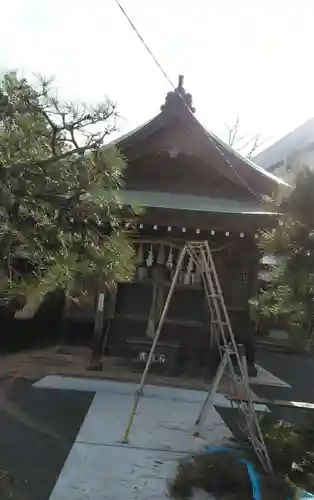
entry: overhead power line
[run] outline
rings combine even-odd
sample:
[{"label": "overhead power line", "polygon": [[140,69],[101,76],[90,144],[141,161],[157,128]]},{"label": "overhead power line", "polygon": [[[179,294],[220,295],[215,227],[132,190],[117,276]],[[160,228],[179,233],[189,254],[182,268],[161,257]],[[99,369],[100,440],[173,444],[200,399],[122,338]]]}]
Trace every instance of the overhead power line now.
[{"label": "overhead power line", "polygon": [[[176,90],[175,86],[158,60],[149,47],[140,33],[119,1],[120,0],[115,0],[117,5],[134,31],[145,48],[157,66],[173,89]],[[203,126],[200,122],[200,125],[204,131],[211,142],[227,164],[238,178],[247,190],[252,194],[261,202],[261,197],[254,192],[226,157],[224,153],[216,143],[207,130]],[[187,109],[192,115],[195,120],[195,118],[190,109],[187,105],[180,93],[178,91],[178,94],[182,100],[183,103]]]},{"label": "overhead power line", "polygon": [[118,0],[116,0],[116,2],[118,6],[126,18],[133,29],[144,46],[158,67],[172,87],[174,87],[173,83],[172,82],[165,71],[163,69],[157,59],[152,52],[139,32]]}]

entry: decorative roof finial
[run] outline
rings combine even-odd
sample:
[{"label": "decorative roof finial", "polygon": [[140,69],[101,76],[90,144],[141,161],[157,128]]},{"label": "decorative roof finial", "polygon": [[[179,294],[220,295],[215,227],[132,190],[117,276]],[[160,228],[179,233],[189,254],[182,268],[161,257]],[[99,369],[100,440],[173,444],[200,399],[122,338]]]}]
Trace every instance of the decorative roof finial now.
[{"label": "decorative roof finial", "polygon": [[170,109],[175,109],[179,110],[186,106],[194,113],[196,109],[192,105],[192,95],[186,92],[183,86],[184,79],[184,75],[179,75],[178,82],[178,87],[173,91],[168,92],[166,97],[165,104],[161,106],[161,111],[166,111]]}]

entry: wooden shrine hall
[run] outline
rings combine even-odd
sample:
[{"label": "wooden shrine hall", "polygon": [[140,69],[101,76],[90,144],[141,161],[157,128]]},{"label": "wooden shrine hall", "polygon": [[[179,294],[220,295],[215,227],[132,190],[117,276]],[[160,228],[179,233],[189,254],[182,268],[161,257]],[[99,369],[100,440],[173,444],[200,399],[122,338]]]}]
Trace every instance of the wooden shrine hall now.
[{"label": "wooden shrine hall", "polygon": [[[195,117],[191,94],[187,93],[183,86],[183,77],[180,75],[177,90],[168,93],[160,113],[147,123],[114,142],[127,159],[128,167],[125,173],[125,185],[119,196],[123,204],[144,207],[133,236],[137,261],[137,266],[133,281],[119,284],[114,313],[106,343],[106,354],[129,357],[133,366],[143,366],[172,278],[179,252],[185,241],[208,240],[214,259],[230,317],[234,330],[245,331],[254,337],[254,330],[250,329],[248,300],[257,290],[259,255],[256,240],[258,229],[270,227],[274,222],[274,214],[266,210],[262,200],[265,195],[272,195],[283,181],[265,171],[237,153],[211,133],[205,130]],[[210,340],[210,320],[201,284],[201,277],[191,260],[187,259],[182,270],[161,336],[154,360],[155,367],[166,373],[180,371],[194,372],[207,362],[206,354]]]}]

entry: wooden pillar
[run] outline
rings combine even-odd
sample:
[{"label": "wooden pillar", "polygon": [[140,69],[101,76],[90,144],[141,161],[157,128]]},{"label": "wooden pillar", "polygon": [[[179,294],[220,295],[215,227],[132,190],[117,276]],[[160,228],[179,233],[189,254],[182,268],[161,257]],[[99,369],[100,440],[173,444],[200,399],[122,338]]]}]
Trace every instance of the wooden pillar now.
[{"label": "wooden pillar", "polygon": [[102,356],[102,343],[104,320],[104,309],[105,299],[108,292],[108,288],[105,279],[99,283],[97,294],[97,299],[95,315],[93,336],[91,350],[91,355],[90,364],[88,367],[89,370],[102,370],[102,364],[101,360]]}]

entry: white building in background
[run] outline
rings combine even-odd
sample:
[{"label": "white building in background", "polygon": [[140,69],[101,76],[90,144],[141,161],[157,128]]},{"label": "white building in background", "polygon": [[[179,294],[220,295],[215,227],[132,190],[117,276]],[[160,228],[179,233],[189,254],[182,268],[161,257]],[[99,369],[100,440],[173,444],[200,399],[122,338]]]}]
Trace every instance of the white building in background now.
[{"label": "white building in background", "polygon": [[269,147],[257,154],[252,160],[256,164],[272,173],[278,177],[283,179],[291,185],[294,184],[295,177],[305,165],[314,171],[314,118],[312,118],[305,123],[286,135]]}]

